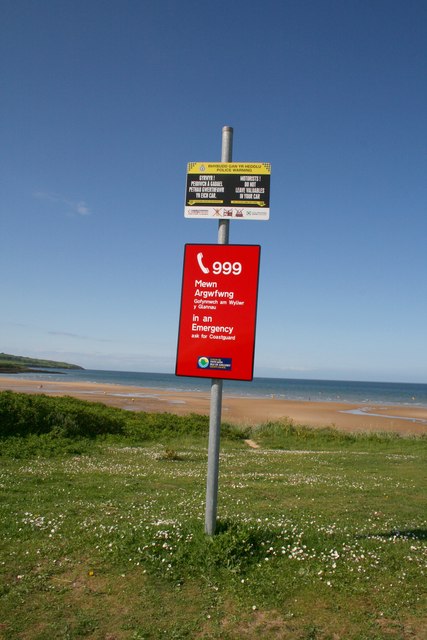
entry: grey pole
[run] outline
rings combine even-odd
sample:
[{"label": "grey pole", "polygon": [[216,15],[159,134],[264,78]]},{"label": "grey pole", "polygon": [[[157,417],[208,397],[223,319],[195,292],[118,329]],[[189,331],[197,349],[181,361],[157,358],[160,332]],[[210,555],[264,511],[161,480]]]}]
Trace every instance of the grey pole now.
[{"label": "grey pole", "polygon": [[[208,455],[208,463],[206,495],[205,533],[209,535],[214,535],[216,527],[219,466],[220,433],[221,421],[222,401],[223,379],[212,379],[211,384],[210,413],[209,432]],[[225,125],[222,130],[222,141],[221,162],[231,162],[232,156],[233,128]],[[229,244],[229,220],[220,220],[218,224],[218,244]]]}]

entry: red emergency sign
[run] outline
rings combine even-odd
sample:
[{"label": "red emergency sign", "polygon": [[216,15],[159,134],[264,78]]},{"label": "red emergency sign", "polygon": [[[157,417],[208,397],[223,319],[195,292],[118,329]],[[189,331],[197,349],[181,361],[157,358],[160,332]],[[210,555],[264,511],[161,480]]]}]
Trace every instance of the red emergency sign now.
[{"label": "red emergency sign", "polygon": [[252,380],[253,374],[260,252],[260,245],[229,245],[209,244],[201,245],[185,244],[181,304],[176,369],[176,375],[197,377],[242,380]]}]

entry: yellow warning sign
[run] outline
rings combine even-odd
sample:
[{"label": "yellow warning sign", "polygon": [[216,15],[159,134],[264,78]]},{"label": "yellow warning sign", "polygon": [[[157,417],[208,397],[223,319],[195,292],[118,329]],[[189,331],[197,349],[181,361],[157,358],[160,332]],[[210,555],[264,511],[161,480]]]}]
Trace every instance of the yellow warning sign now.
[{"label": "yellow warning sign", "polygon": [[185,211],[184,215],[188,218],[215,218],[263,220],[269,220],[269,200],[271,167],[270,163],[251,163],[196,162],[188,164],[186,191]]},{"label": "yellow warning sign", "polygon": [[188,163],[188,169],[187,173],[192,174],[224,174],[271,175],[271,163],[231,163],[197,162],[192,163]]}]

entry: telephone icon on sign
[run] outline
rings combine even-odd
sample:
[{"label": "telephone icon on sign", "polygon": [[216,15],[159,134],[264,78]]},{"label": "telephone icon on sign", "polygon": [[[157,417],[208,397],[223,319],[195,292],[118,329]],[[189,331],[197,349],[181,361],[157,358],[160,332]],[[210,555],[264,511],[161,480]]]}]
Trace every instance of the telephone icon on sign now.
[{"label": "telephone icon on sign", "polygon": [[206,267],[204,265],[202,261],[203,257],[203,253],[201,252],[197,254],[197,260],[200,268],[203,272],[203,273],[207,274],[209,273],[209,269]]}]

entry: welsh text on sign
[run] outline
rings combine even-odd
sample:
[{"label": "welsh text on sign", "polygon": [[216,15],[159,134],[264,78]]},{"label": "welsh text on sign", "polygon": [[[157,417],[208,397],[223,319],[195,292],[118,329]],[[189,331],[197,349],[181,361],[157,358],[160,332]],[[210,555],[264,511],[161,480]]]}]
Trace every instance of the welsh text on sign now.
[{"label": "welsh text on sign", "polygon": [[253,375],[260,249],[260,245],[200,245],[186,244],[185,249],[176,370],[176,375],[241,380],[252,380]]},{"label": "welsh text on sign", "polygon": [[185,218],[201,218],[265,220],[269,219],[270,180],[271,168],[270,163],[230,163],[199,162],[188,164],[186,191]]}]

